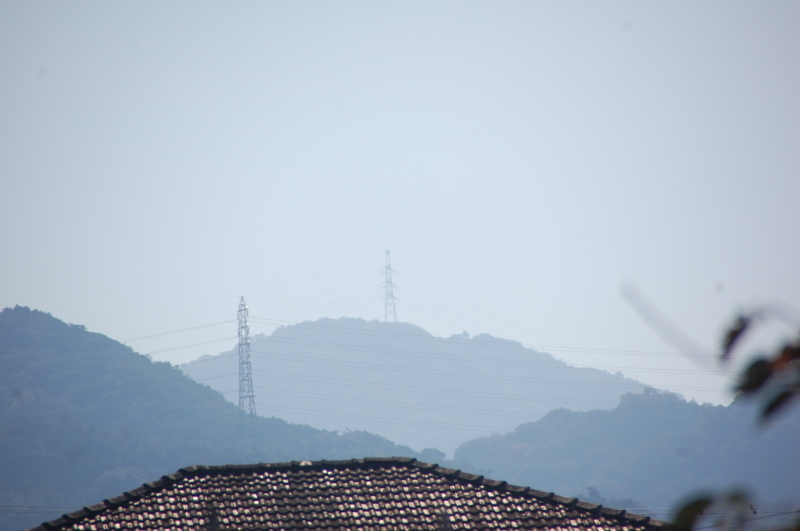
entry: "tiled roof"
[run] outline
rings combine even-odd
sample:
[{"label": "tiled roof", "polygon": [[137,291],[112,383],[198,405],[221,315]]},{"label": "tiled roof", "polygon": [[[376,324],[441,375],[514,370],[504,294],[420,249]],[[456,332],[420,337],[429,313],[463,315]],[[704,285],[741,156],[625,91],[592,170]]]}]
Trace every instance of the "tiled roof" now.
[{"label": "tiled roof", "polygon": [[623,511],[495,481],[407,458],[368,458],[362,460],[189,467],[117,497],[40,525],[34,531],[165,530],[201,530],[206,531],[291,529],[326,530],[543,529],[558,531],[651,531],[664,525],[645,516],[631,515]]}]

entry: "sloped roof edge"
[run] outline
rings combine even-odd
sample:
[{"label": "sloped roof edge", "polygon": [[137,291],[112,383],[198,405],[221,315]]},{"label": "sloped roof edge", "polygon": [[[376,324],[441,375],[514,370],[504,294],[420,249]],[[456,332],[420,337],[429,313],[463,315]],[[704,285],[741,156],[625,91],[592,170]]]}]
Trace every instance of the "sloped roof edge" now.
[{"label": "sloped roof edge", "polygon": [[60,529],[86,517],[101,513],[139,499],[150,493],[163,489],[183,479],[229,473],[300,470],[334,468],[377,468],[387,465],[403,465],[422,469],[435,474],[474,485],[482,485],[487,488],[567,506],[576,506],[587,511],[649,527],[660,528],[669,524],[644,515],[639,515],[574,498],[565,497],[521,486],[511,485],[504,481],[498,481],[429,463],[419,461],[413,458],[397,457],[385,457],[369,458],[342,460],[299,461],[237,465],[197,465],[186,467],[110,499],[106,499],[97,504],[83,508],[32,528],[28,531],[52,531]]}]

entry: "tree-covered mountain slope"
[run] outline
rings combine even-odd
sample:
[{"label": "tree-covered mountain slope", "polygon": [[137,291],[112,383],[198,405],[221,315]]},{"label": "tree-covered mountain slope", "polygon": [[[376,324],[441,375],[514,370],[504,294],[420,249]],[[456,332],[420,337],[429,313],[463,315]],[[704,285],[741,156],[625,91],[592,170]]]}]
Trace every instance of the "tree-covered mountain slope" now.
[{"label": "tree-covered mountain slope", "polygon": [[772,506],[800,502],[800,411],[795,409],[765,428],[756,426],[754,407],[739,400],[727,407],[706,405],[689,402],[674,394],[649,390],[642,394],[625,395],[616,409],[583,412],[555,410],[536,422],[520,425],[511,433],[480,438],[468,442],[457,448],[456,457],[490,470],[493,477],[501,477],[508,482],[592,499],[593,491],[609,498],[638,500],[651,509],[672,507],[681,497],[703,488],[727,489],[738,486],[749,490],[760,503]]},{"label": "tree-covered mountain slope", "polygon": [[[537,420],[549,411],[561,407],[577,410],[615,407],[624,393],[642,391],[645,385],[625,377],[595,369],[572,367],[548,354],[529,349],[516,342],[481,335],[470,338],[465,334],[445,338],[435,337],[415,325],[343,318],[318,320],[278,328],[269,336],[259,335],[252,339],[253,376],[259,412],[331,430],[357,429],[369,431],[416,449],[434,447],[452,453],[460,443],[481,435],[506,432],[521,423]],[[230,401],[237,402],[237,351],[214,355],[180,366],[189,376],[218,390]]]},{"label": "tree-covered mountain slope", "polygon": [[[43,312],[17,307],[0,312],[0,505],[0,530],[18,530],[58,516],[69,508],[93,504],[188,465],[347,458],[370,456],[420,456],[406,447],[396,445],[382,437],[356,431],[340,434],[285,422],[276,418],[258,418],[263,450],[256,452],[239,452],[235,441],[237,408],[212,389],[194,381],[168,363],[156,363],[125,346],[102,335],[86,331],[82,326],[69,325]],[[41,507],[55,507],[50,512],[20,513],[22,506],[42,511]]]}]

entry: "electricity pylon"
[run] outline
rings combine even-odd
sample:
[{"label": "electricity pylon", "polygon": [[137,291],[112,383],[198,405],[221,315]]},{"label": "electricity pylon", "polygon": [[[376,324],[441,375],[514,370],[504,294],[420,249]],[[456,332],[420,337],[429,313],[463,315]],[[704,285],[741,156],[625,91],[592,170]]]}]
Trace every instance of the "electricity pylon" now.
[{"label": "electricity pylon", "polygon": [[394,285],[392,279],[392,275],[393,269],[391,268],[390,251],[386,249],[385,259],[386,261],[385,266],[382,270],[385,274],[385,280],[384,284],[385,292],[384,296],[385,306],[385,313],[384,322],[397,322],[395,300],[393,293]]},{"label": "electricity pylon", "polygon": [[237,423],[237,436],[240,447],[245,448],[257,449],[257,420],[250,354],[250,339],[248,319],[249,310],[242,295],[237,313],[238,321],[238,330],[239,386],[239,405]]}]

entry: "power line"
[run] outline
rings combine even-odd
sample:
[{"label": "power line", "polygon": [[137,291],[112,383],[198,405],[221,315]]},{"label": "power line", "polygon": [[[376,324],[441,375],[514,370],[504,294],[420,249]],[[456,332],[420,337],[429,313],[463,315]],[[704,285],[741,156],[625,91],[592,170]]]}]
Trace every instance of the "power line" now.
[{"label": "power line", "polygon": [[223,342],[233,340],[238,338],[236,337],[229,337],[225,338],[214,340],[198,343],[182,346],[169,348],[151,352],[142,355],[148,356],[177,350],[181,350],[199,346]]},{"label": "power line", "polygon": [[[516,395],[501,393],[470,391],[438,387],[434,388],[421,386],[401,385],[385,383],[375,384],[366,383],[362,380],[356,380],[308,375],[304,375],[302,378],[293,373],[285,373],[272,371],[268,373],[280,376],[281,380],[307,381],[311,379],[318,380],[322,383],[327,382],[337,385],[345,386],[349,388],[358,387],[372,389],[391,390],[454,397],[479,398],[491,400],[510,400],[531,402],[589,404],[595,405],[600,404],[612,405],[617,404],[619,400],[609,401],[603,401],[594,399],[578,400],[568,398],[551,400],[547,397],[537,396]],[[231,373],[197,381],[201,382],[214,378],[235,375]],[[255,373],[267,372],[254,369]]]},{"label": "power line", "polygon": [[294,321],[274,319],[259,317],[251,317],[250,320],[263,322],[267,324],[278,324],[295,328],[309,329],[320,328],[338,331],[342,333],[377,337],[384,336],[403,338],[408,338],[421,341],[439,341],[443,339],[471,344],[484,344],[499,348],[517,348],[521,347],[533,349],[543,349],[560,351],[601,353],[674,358],[686,359],[681,355],[658,351],[645,351],[625,349],[607,349],[561,346],[553,345],[536,345],[523,343],[518,341],[499,338],[488,340],[482,340],[479,336],[475,336],[470,339],[446,338],[431,335],[411,334],[401,332],[381,331],[356,331],[344,326],[332,326],[320,324],[315,321]]},{"label": "power line", "polygon": [[[377,363],[369,363],[354,361],[342,361],[310,356],[303,356],[292,354],[283,355],[264,351],[254,350],[255,357],[277,359],[307,363],[318,363],[335,366],[423,374],[441,374],[449,376],[497,380],[553,382],[575,383],[575,380],[567,380],[550,378],[546,379],[518,376],[480,375],[469,373],[408,367]],[[319,345],[324,347],[352,352],[372,352],[409,357],[422,357],[459,362],[468,361],[490,361],[494,363],[515,365],[549,367],[562,370],[573,369],[570,366],[536,362],[473,357],[453,357],[430,354],[419,355],[409,351],[394,351],[387,349],[364,348],[354,345],[332,345],[328,343],[309,340],[288,340],[276,339],[271,337],[268,341],[281,344],[300,344]],[[628,388],[636,384],[626,384],[591,382],[586,382],[582,385]],[[622,367],[615,367],[620,369],[639,370],[647,372],[681,374],[689,371],[666,371],[654,369],[645,369]],[[713,388],[693,386],[672,386],[671,389],[694,390],[713,390]],[[200,363],[213,361],[228,356],[222,355],[215,357],[209,357],[197,360],[191,363]]]},{"label": "power line", "polygon": [[[498,320],[529,334],[547,339],[540,335],[505,319],[476,307],[464,301],[462,301],[448,294],[412,278],[404,276],[426,288],[471,308],[492,318]],[[690,356],[696,360],[701,358],[705,360],[707,367],[714,367],[710,364],[711,358],[706,349],[699,345],[695,345],[688,351],[683,353],[682,357],[686,358]],[[421,264],[417,263],[421,267],[430,271],[434,271],[433,270]],[[585,356],[595,361],[599,361],[593,357],[584,353]],[[559,342],[548,339],[551,342],[557,343]],[[698,347],[701,351],[694,352]]]},{"label": "power line", "polygon": [[[600,349],[571,347],[562,345],[522,345],[530,348],[579,353],[598,353],[605,352],[617,354],[636,355],[653,355],[658,356],[684,358],[684,356],[644,351],[634,351],[615,349]],[[412,278],[412,281],[430,290],[434,291],[462,304],[468,305],[476,311],[494,318],[500,319],[490,313],[470,305],[467,303],[440,291]],[[336,288],[348,286],[361,280],[347,282]],[[131,341],[157,336],[161,334],[154,334],[156,335],[132,339]],[[506,321],[505,322],[529,333],[531,332]],[[312,296],[300,302],[313,300],[316,297]],[[279,322],[278,320],[263,319],[264,321]],[[152,354],[168,351],[167,349],[151,353]],[[182,331],[191,329],[184,329],[168,333],[176,333]],[[386,273],[391,273],[385,269],[381,269]],[[253,318],[253,320],[263,320],[259,318]],[[290,321],[282,321],[288,323],[294,323]],[[384,288],[387,286],[384,281]],[[391,270],[391,265],[389,262],[389,267]],[[190,348],[188,347],[179,347],[182,348]],[[329,290],[326,293],[333,291]],[[422,267],[426,267],[419,264]]]},{"label": "power line", "polygon": [[[442,422],[438,420],[427,421],[420,419],[389,417],[384,414],[379,416],[350,413],[339,413],[326,410],[298,407],[260,404],[259,406],[268,411],[281,412],[300,413],[305,416],[320,417],[327,419],[360,420],[384,424],[415,426],[426,428],[467,431],[477,431],[494,434],[504,431],[506,436],[515,430],[514,429],[501,426],[487,426],[449,422]],[[652,442],[654,439],[643,434],[633,435],[617,431],[609,432],[599,432],[593,431],[590,436],[594,439],[611,442],[622,440],[629,441],[639,441]],[[785,442],[777,442],[769,446],[773,448],[793,447]],[[668,440],[677,441],[686,440],[685,434],[679,434]],[[638,422],[637,425],[644,425],[661,424],[656,422],[650,423]],[[602,421],[596,421],[603,426],[607,424]]]},{"label": "power line", "polygon": [[[385,400],[306,392],[276,388],[270,388],[269,392],[274,395],[283,396],[301,396],[308,397],[313,400],[345,402],[367,404],[385,404],[389,407],[397,407],[407,409],[420,409],[464,410],[464,408],[442,406],[421,406],[415,403],[389,401]],[[418,392],[448,396],[476,397],[487,393],[469,393],[464,391],[442,390],[438,392],[429,388],[414,386],[393,386],[386,384],[371,386],[359,385],[353,380],[340,379],[349,387],[395,388],[406,387],[414,389]],[[556,403],[571,402],[575,405],[587,405],[596,406],[602,403],[610,405],[618,402],[599,402],[595,400],[574,400],[566,399],[554,401],[535,397],[527,397],[516,395],[515,399],[531,402]],[[751,425],[750,421],[735,421],[705,422],[706,426],[723,426],[745,428]],[[305,381],[309,378],[317,380],[329,381],[334,379],[312,376],[303,378],[286,376],[290,373],[277,373],[270,370],[270,374],[280,376],[280,380],[287,380]],[[637,425],[660,425],[668,424],[681,426],[686,424],[679,421],[674,421],[667,419],[658,419],[651,422],[643,421],[636,421]],[[523,414],[511,413],[507,410],[476,410],[468,407],[467,411],[472,412],[494,413],[506,416],[518,416]],[[607,418],[600,419],[584,418],[580,422],[598,423],[606,426],[610,422]],[[505,399],[504,395],[491,393],[487,398]],[[202,380],[200,382],[223,376],[233,376],[235,373],[231,373]],[[224,390],[223,394],[234,392],[236,390]],[[323,414],[324,410],[313,410]],[[257,373],[265,371],[253,370]],[[586,414],[588,411],[578,411]],[[641,440],[651,440],[645,437]]]},{"label": "power line", "polygon": [[488,433],[497,433],[497,428],[488,427],[436,421],[410,421],[407,419],[393,418],[382,416],[375,416],[352,414],[331,414],[323,411],[301,408],[282,406],[273,406],[269,409],[297,412],[302,412],[310,416],[318,416],[328,418],[337,418],[345,420],[369,420],[373,422],[392,424],[402,424],[412,426],[422,426],[446,429],[453,429],[465,431],[482,431]]},{"label": "power line", "polygon": [[[424,353],[420,354],[417,350],[380,348],[366,347],[350,343],[334,343],[296,338],[277,338],[272,336],[264,340],[275,343],[319,346],[331,349],[372,353],[429,359],[439,359],[459,362],[470,361],[488,361],[494,364],[503,364],[548,367],[560,369],[576,369],[554,358],[554,362],[480,356],[470,356]],[[625,366],[605,366],[609,369],[626,370],[667,374],[706,374],[702,370],[668,369],[656,369]],[[515,345],[515,350],[523,350],[522,345]],[[495,346],[490,342],[485,342],[486,346]],[[473,346],[465,341],[465,345]],[[442,338],[436,338],[440,343]]]},{"label": "power line", "polygon": [[[312,399],[338,402],[344,403],[378,404],[395,408],[406,409],[431,411],[432,410],[445,412],[462,413],[468,413],[478,415],[497,417],[499,416],[504,417],[529,419],[530,415],[522,412],[512,413],[502,410],[494,410],[475,408],[471,408],[452,406],[440,406],[420,405],[386,400],[345,397],[329,394],[287,390],[283,389],[274,389],[275,393],[284,396],[289,396],[308,397]],[[257,389],[268,389],[256,385]]]},{"label": "power line", "polygon": [[[493,315],[488,312],[483,311],[481,313],[527,333],[555,343],[560,343],[554,340],[533,332],[506,319]],[[459,300],[428,285],[409,277],[410,280],[419,284],[430,290],[474,308],[475,310],[480,311],[479,309],[465,302]],[[586,352],[582,352],[584,356],[594,361],[596,365],[604,365],[601,361]],[[417,294],[418,297],[434,305],[439,306],[439,305]],[[569,351],[567,345],[559,344],[562,351]],[[476,323],[484,328],[488,328],[483,324],[479,323],[473,319],[467,317],[467,319]],[[714,365],[706,364],[703,368],[710,369]],[[697,356],[701,356],[699,353]]]},{"label": "power line", "polygon": [[[343,343],[334,346],[329,343],[295,338],[285,338],[279,339],[271,335],[266,341],[294,344],[315,344],[333,348],[392,354],[406,352],[411,356],[415,356],[414,352],[406,349],[387,349],[365,348],[356,345]],[[505,363],[545,366],[554,364],[549,362],[544,363],[535,361],[515,360],[494,357],[490,358],[425,354],[417,357],[448,359],[456,361],[488,361]],[[476,338],[465,340],[450,338],[445,341],[459,342],[469,346],[485,346],[499,349],[506,348],[517,350],[529,348],[519,343],[501,340],[482,341]],[[706,374],[702,370],[668,369],[655,369],[643,367],[617,366],[606,365],[602,368],[609,370],[625,370],[666,374]],[[312,330],[316,328],[338,329],[347,334],[379,337],[385,334],[356,331],[349,331],[343,328],[320,325],[305,326],[299,324],[294,327]],[[386,336],[405,337],[409,339],[441,344],[444,338],[432,337],[424,337],[408,334],[391,334],[387,333]],[[555,364],[565,363],[555,359]],[[565,364],[563,368],[574,368]]]},{"label": "power line", "polygon": [[[290,361],[298,361],[340,367],[358,368],[379,371],[389,371],[397,373],[440,375],[452,377],[485,380],[530,382],[551,383],[578,383],[583,386],[620,388],[630,388],[634,385],[594,382],[577,382],[573,379],[540,378],[527,376],[509,376],[480,374],[447,370],[429,369],[423,369],[393,365],[351,361],[345,362],[312,356],[282,355],[255,350],[255,353],[264,355],[255,356],[271,359],[278,359]],[[712,388],[689,386],[673,386],[674,389],[713,390]]]},{"label": "power line", "polygon": [[[789,511],[775,514],[758,517],[752,518],[747,518],[747,522],[752,521],[759,520],[792,514],[800,513],[800,510],[792,510],[794,511]],[[722,523],[694,528],[697,531],[704,529],[707,529],[721,527],[729,525],[728,521]]]},{"label": "power line", "polygon": [[[409,277],[409,279],[432,291],[449,298],[459,303],[469,307],[486,315],[506,323],[532,335],[533,335],[554,343],[559,343],[556,341],[525,329],[506,320],[493,315],[464,301],[458,299],[426,284]],[[407,278],[405,274],[403,278]]]},{"label": "power line", "polygon": [[[628,440],[651,441],[655,439],[646,435],[633,435],[617,430],[620,423],[639,426],[660,426],[669,425],[686,428],[686,431],[672,433],[670,440],[684,440],[691,437],[689,423],[679,421],[659,419],[650,421],[632,421],[612,422],[606,418],[596,418],[583,416],[579,419],[580,425],[591,424],[614,428],[611,433],[594,430],[591,437],[608,440]],[[432,406],[420,406],[416,404],[370,399],[337,396],[328,394],[299,392],[275,388],[270,388],[269,393],[277,396],[296,397],[307,397],[311,400],[363,404],[384,404],[387,409],[413,409],[450,411],[456,413],[465,408]],[[506,410],[481,410],[481,415],[486,415],[525,418],[523,424],[538,422],[544,416],[540,416],[535,419],[522,413],[510,413]],[[723,422],[706,422],[703,426],[710,427],[750,428],[752,424],[748,421]],[[329,409],[317,409],[302,408],[303,411],[317,413],[313,416],[337,418]],[[765,443],[767,447],[774,448],[792,447],[791,443],[784,441],[774,441]],[[509,432],[514,430],[513,426],[478,427],[486,430]],[[271,411],[289,407],[272,404],[268,407],[260,403],[260,407]],[[597,410],[572,411],[572,413],[590,414]],[[406,418],[402,420],[410,425],[416,425],[416,420]],[[221,391],[224,395],[236,390]],[[388,418],[383,413],[380,418]],[[578,425],[571,423],[571,428]],[[421,421],[425,422],[439,422],[437,421]],[[470,408],[468,411],[477,411]]]},{"label": "power line", "polygon": [[[345,402],[365,404],[380,404],[388,408],[415,409],[429,410],[433,409],[448,410],[456,412],[465,408],[453,407],[428,407],[413,403],[364,398],[359,398],[337,395],[298,391],[275,388],[270,388],[270,394],[291,397],[307,397],[312,400],[328,402]],[[750,422],[739,419],[724,420],[704,423],[709,427],[713,426],[739,428],[750,426]],[[639,420],[634,423],[638,425],[656,425],[660,426],[666,423],[674,425],[686,425],[686,423],[676,422],[666,419],[655,419],[651,422]],[[325,381],[340,380],[313,376],[305,378],[287,377],[287,373],[276,373],[271,371],[271,374],[279,377],[281,381],[285,379],[291,379],[302,381],[308,378]],[[604,426],[609,425],[610,419],[589,417],[584,416],[579,419],[581,423],[598,423]],[[482,410],[474,412],[480,414],[491,413],[495,412],[503,416],[523,416],[525,413],[511,413],[507,410]],[[302,408],[306,412],[314,412],[316,416],[338,418],[328,410]],[[599,433],[595,434],[603,439],[622,437],[626,439],[637,438],[627,434],[620,433],[616,434]],[[510,429],[505,426],[496,426],[492,428],[486,426],[474,427],[487,430],[504,431]],[[534,402],[547,402],[547,400],[538,400],[534,397],[517,397],[523,399],[527,398]],[[443,395],[451,396],[455,394],[452,390],[441,390]],[[275,410],[287,407],[273,404],[268,409]],[[416,386],[392,386],[396,387],[415,387],[424,391],[429,389]],[[415,421],[407,418],[403,421],[413,426]],[[652,440],[652,438],[642,436],[636,439],[640,440]],[[233,390],[222,390],[223,394],[229,394]],[[469,393],[462,392],[462,396],[471,396]],[[595,401],[587,401],[593,405],[597,405]],[[341,379],[345,383],[354,381]],[[685,434],[675,433],[682,438]],[[348,383],[348,388],[356,386]],[[536,419],[528,419],[529,423]],[[227,374],[226,377],[234,374]],[[474,411],[472,408],[467,411]],[[379,387],[387,387],[383,385]]]},{"label": "power line", "polygon": [[[269,390],[275,395],[291,397],[307,397],[313,400],[368,404],[382,404],[391,408],[432,410],[474,413],[478,415],[486,415],[512,417],[518,418],[523,417],[527,418],[526,422],[532,422],[530,415],[523,412],[511,413],[507,410],[498,410],[466,408],[455,406],[432,406],[376,399],[348,397],[326,394],[273,388]],[[618,420],[605,418],[584,417],[580,419],[580,424],[599,424],[604,427],[613,426],[616,431],[619,424],[643,426],[662,426],[666,424],[676,426],[684,426],[691,429],[691,423],[672,420],[658,419],[647,421],[640,420],[633,422],[627,419]],[[747,428],[751,427],[751,422],[746,421],[718,422],[705,422],[703,426],[712,427],[722,427]],[[588,411],[573,411],[573,413],[591,414],[594,410]],[[633,438],[628,434],[619,433],[618,435],[627,439]],[[638,440],[652,440],[652,437],[642,436]],[[776,446],[784,446],[783,441],[776,441]],[[602,432],[597,432],[598,436],[603,436]],[[314,410],[320,412],[324,410]]]},{"label": "power line", "polygon": [[[262,373],[276,376],[283,380],[290,380],[304,382],[314,379],[318,383],[329,383],[350,388],[355,387],[370,389],[392,390],[402,392],[410,392],[451,397],[480,398],[488,400],[508,400],[525,402],[582,405],[616,405],[619,400],[607,401],[592,399],[578,400],[566,398],[554,398],[543,396],[536,396],[514,395],[499,393],[466,391],[439,387],[435,388],[420,386],[401,385],[384,383],[378,384],[368,384],[361,380],[356,380],[324,377],[311,375],[306,375],[299,377],[294,373],[271,371],[261,371],[253,368],[254,373]],[[194,381],[201,383],[215,379],[236,376],[236,373],[228,373]]]},{"label": "power line", "polygon": [[203,325],[171,331],[145,336],[135,338],[122,341],[121,342],[126,344],[131,342],[148,339],[190,331],[216,326],[224,324],[229,324],[236,321],[234,319],[225,321]]}]

